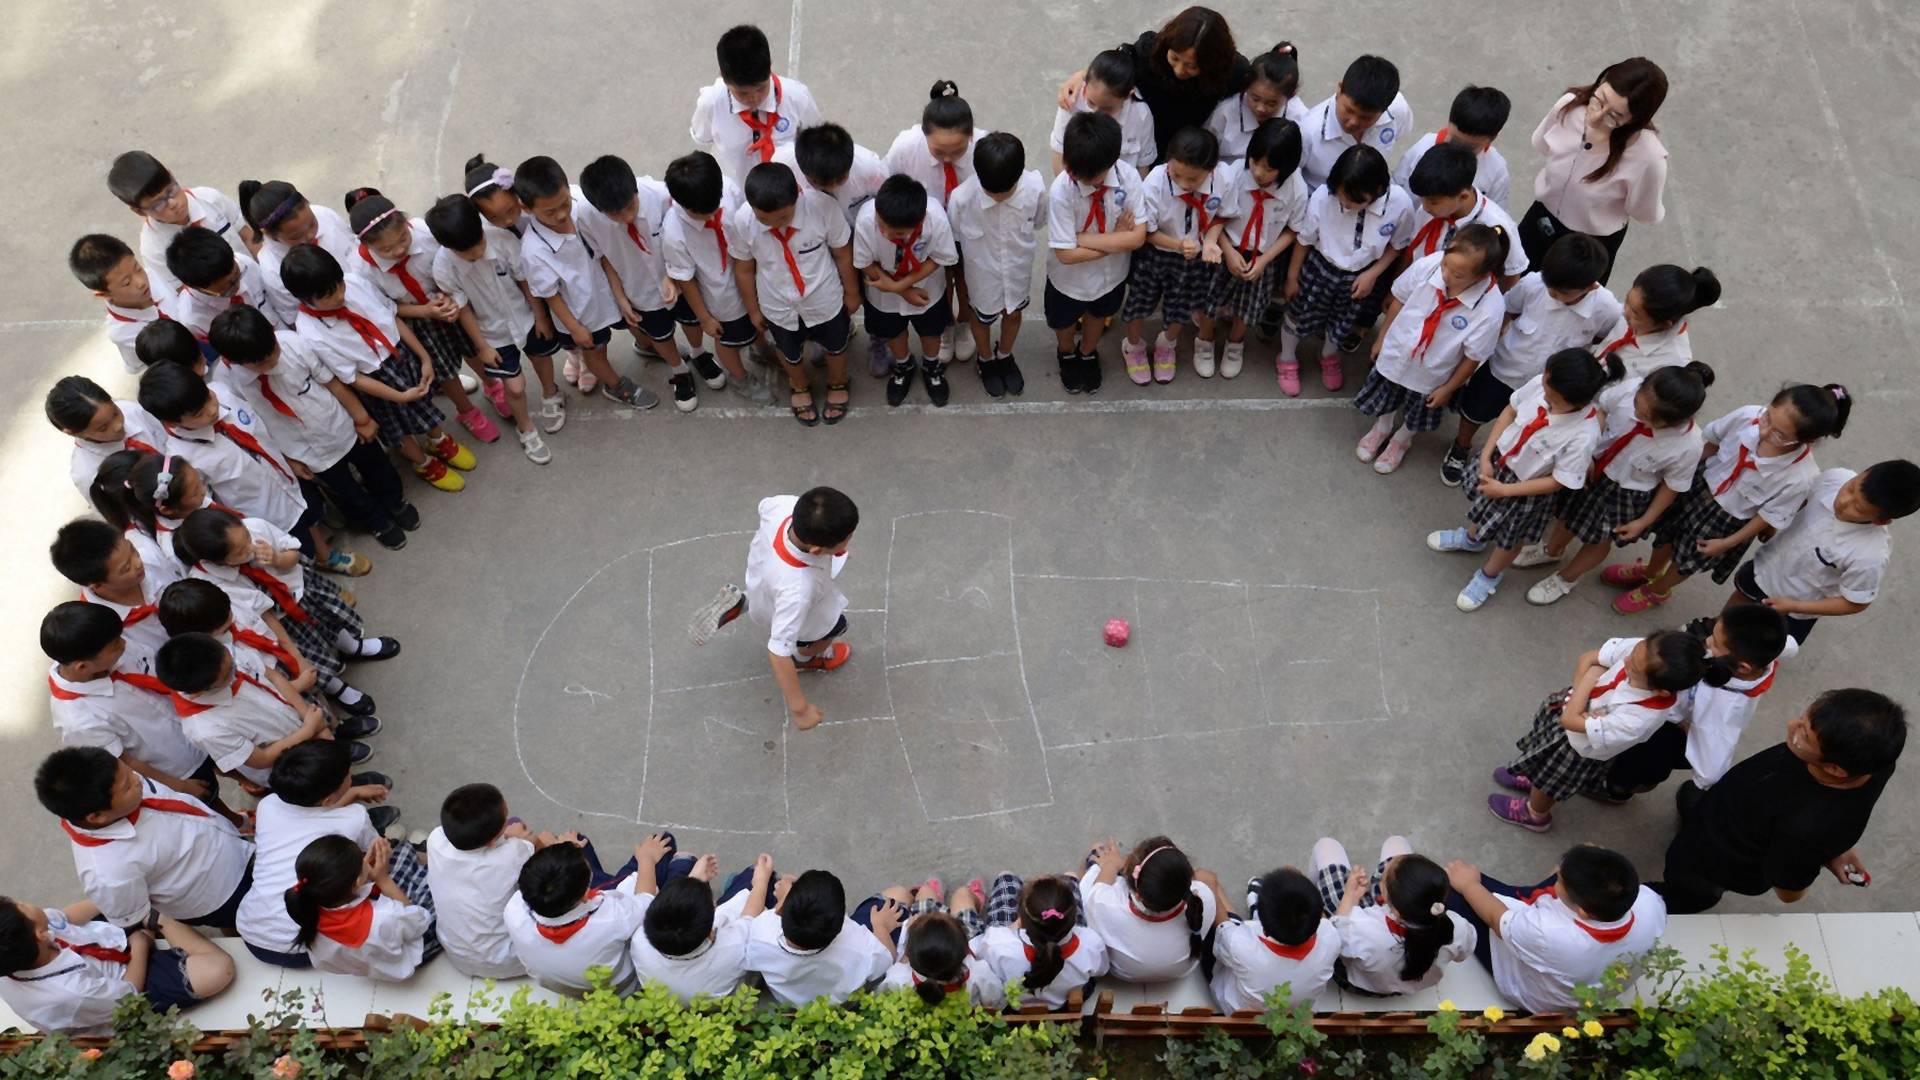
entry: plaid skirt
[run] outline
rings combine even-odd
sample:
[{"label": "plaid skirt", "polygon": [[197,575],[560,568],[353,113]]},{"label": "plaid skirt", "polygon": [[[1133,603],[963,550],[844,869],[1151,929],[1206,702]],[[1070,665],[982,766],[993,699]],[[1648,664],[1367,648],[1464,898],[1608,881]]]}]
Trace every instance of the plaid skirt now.
[{"label": "plaid skirt", "polygon": [[[1527,496],[1495,498],[1480,494],[1480,471],[1475,462],[1470,468],[1464,487],[1469,502],[1466,517],[1480,539],[1504,549],[1517,549],[1542,538],[1550,528],[1556,493]],[[1506,464],[1496,467],[1496,481],[1511,484],[1519,482],[1517,476]]]},{"label": "plaid skirt", "polygon": [[[1018,875],[1003,873],[994,879],[989,889],[985,926],[1012,926],[1017,923],[1019,914],[1019,897],[1025,883]],[[1084,904],[1077,903],[1076,925],[1087,926]],[[1068,876],[1064,878],[1072,884],[1077,898],[1079,891],[1079,879]]]},{"label": "plaid skirt", "polygon": [[[379,428],[378,439],[383,446],[390,448],[398,446],[409,436],[423,435],[440,427],[446,417],[433,403],[430,396],[407,402],[393,402],[362,393],[362,403]],[[421,372],[418,360],[409,349],[401,347],[369,376],[392,390],[410,390],[419,383]]]},{"label": "plaid skirt", "polygon": [[471,343],[457,323],[449,323],[429,318],[407,318],[405,322],[422,344],[432,360],[436,382],[457,379],[464,366],[465,358],[473,353]]},{"label": "plaid skirt", "polygon": [[978,909],[950,910],[944,899],[939,897],[925,897],[916,899],[907,909],[900,926],[907,928],[914,918],[927,913],[950,913],[960,923],[969,939],[976,937],[984,932],[986,924]]},{"label": "plaid skirt", "polygon": [[1435,431],[1442,425],[1446,414],[1445,408],[1432,408],[1427,405],[1425,394],[1413,391],[1385,377],[1376,369],[1371,369],[1354,399],[1354,406],[1365,415],[1378,416],[1401,411],[1405,425],[1413,432]]},{"label": "plaid skirt", "polygon": [[[434,903],[429,886],[426,867],[410,844],[399,843],[392,846],[389,862],[389,874],[407,897],[408,903],[425,908],[430,913],[434,912]],[[423,937],[423,963],[439,954],[442,948],[437,938],[437,926],[430,924]]]},{"label": "plaid skirt", "polygon": [[1287,309],[1288,329],[1301,338],[1319,336],[1330,342],[1338,342],[1348,335],[1366,308],[1365,301],[1353,299],[1351,292],[1354,281],[1361,275],[1359,271],[1344,271],[1333,265],[1315,249],[1308,252],[1301,270],[1299,291]]},{"label": "plaid skirt", "polygon": [[338,631],[344,630],[355,639],[364,637],[364,624],[361,616],[342,596],[339,588],[330,577],[315,568],[311,559],[303,557],[301,561],[303,573],[303,591],[298,604],[310,617],[304,622],[281,611],[280,619],[300,655],[318,670],[322,683],[339,675],[345,662],[337,646]]},{"label": "plaid skirt", "polygon": [[1709,570],[1714,581],[1722,585],[1734,574],[1751,544],[1750,540],[1717,557],[1704,556],[1697,549],[1697,540],[1726,538],[1745,526],[1750,519],[1736,517],[1721,506],[1706,483],[1702,473],[1697,473],[1694,484],[1651,529],[1655,545],[1671,545],[1674,552],[1674,565],[1682,574],[1691,576]]},{"label": "plaid skirt", "polygon": [[[1327,917],[1331,918],[1343,899],[1351,867],[1344,864],[1333,864],[1321,867],[1315,878],[1315,884],[1318,891]],[[1378,904],[1377,889],[1373,886],[1384,880],[1387,863],[1382,861],[1377,864],[1371,883],[1359,899],[1356,907],[1361,909],[1373,907]],[[1249,916],[1254,916],[1251,910]]]},{"label": "plaid skirt", "polygon": [[[1655,490],[1641,491],[1623,488],[1603,473],[1591,478],[1584,488],[1558,492],[1554,497],[1554,515],[1583,543],[1604,543],[1613,540],[1614,529],[1640,517],[1650,507]],[[1623,542],[1618,546],[1629,546]]]},{"label": "plaid skirt", "polygon": [[1609,762],[1583,756],[1572,747],[1560,722],[1563,707],[1571,688],[1550,695],[1542,704],[1528,732],[1515,743],[1520,753],[1508,767],[1513,774],[1526,777],[1535,788],[1562,802],[1585,790],[1595,789],[1604,784]]},{"label": "plaid skirt", "polygon": [[1195,311],[1204,311],[1214,276],[1222,270],[1218,264],[1209,264],[1199,258],[1187,259],[1179,253],[1147,246],[1133,255],[1128,279],[1128,289],[1121,314],[1123,322],[1147,318],[1158,308],[1166,325],[1190,323]]},{"label": "plaid skirt", "polygon": [[1282,257],[1274,260],[1252,281],[1243,280],[1220,266],[1211,284],[1206,303],[1206,310],[1220,316],[1250,324],[1255,323],[1273,300],[1284,279],[1287,259]]}]

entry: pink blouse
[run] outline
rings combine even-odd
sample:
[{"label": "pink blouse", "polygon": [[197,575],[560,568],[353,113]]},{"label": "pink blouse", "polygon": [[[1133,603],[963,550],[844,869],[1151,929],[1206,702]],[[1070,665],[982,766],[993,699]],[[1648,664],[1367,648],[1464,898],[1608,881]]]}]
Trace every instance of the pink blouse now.
[{"label": "pink blouse", "polygon": [[1531,145],[1547,159],[1535,180],[1535,197],[1558,219],[1572,229],[1596,236],[1607,236],[1625,227],[1629,219],[1655,225],[1665,216],[1662,198],[1669,154],[1655,132],[1643,129],[1631,139],[1612,172],[1594,183],[1583,178],[1605,162],[1609,142],[1596,138],[1591,149],[1585,147],[1585,108],[1565,109],[1574,96],[1562,95],[1532,134]]}]

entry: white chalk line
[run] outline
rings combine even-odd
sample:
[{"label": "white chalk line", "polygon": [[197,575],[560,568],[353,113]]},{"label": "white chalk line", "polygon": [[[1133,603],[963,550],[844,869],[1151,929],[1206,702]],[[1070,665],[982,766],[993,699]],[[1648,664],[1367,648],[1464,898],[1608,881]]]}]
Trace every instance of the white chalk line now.
[{"label": "white chalk line", "polygon": [[636,821],[643,820],[650,752],[655,693],[655,651],[654,646],[655,630],[653,616],[653,582],[654,556],[651,548],[648,552],[646,590],[645,623],[647,634],[648,686],[647,723],[643,741],[642,766],[635,813]]},{"label": "white chalk line", "polygon": [[1174,585],[1244,589],[1301,590],[1356,594],[1376,594],[1376,589],[1338,587],[1313,584],[1270,583],[1236,580],[1217,580],[1152,577],[1026,573],[1016,573],[1014,577],[1035,580]]},{"label": "white chalk line", "polygon": [[889,671],[905,668],[970,662],[1016,655],[1012,650],[999,650],[971,656],[936,658],[887,664],[886,666]]},{"label": "white chalk line", "polygon": [[1342,726],[1357,724],[1387,722],[1391,717],[1380,716],[1327,720],[1309,720],[1261,723],[1236,727],[1189,731],[1178,731],[1052,744],[1043,748],[1049,752],[1092,748],[1171,739],[1187,739],[1305,727]]},{"label": "white chalk line", "polygon": [[688,686],[658,689],[655,693],[660,695],[684,693],[740,685],[772,679],[771,672],[737,678]]},{"label": "white chalk line", "polygon": [[788,55],[785,69],[788,76],[797,78],[800,71],[802,39],[802,0],[791,0]]}]

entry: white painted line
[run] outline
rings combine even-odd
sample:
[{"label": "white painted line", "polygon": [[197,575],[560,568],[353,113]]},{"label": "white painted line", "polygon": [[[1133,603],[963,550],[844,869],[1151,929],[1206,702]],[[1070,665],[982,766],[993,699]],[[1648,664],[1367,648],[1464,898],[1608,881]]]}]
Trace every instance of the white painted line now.
[{"label": "white painted line", "polygon": [[654,692],[659,695],[682,693],[739,685],[770,679],[774,676],[770,672],[744,677],[688,686],[658,689]]},{"label": "white painted line", "polygon": [[791,0],[790,14],[789,47],[785,70],[789,77],[798,77],[801,64],[802,26],[802,0]]},{"label": "white painted line", "polygon": [[9,331],[55,331],[82,328],[98,328],[101,324],[99,320],[57,320],[29,320],[0,322],[0,330]]},{"label": "white painted line", "polygon": [[1000,650],[973,656],[967,656],[929,659],[889,664],[886,669],[890,671],[903,668],[968,662],[1016,655],[1014,651]]}]

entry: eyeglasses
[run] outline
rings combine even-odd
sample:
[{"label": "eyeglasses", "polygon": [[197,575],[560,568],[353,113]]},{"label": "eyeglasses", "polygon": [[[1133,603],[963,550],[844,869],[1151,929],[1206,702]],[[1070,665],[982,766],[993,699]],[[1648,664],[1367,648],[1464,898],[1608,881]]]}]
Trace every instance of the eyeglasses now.
[{"label": "eyeglasses", "polygon": [[178,198],[181,194],[181,189],[176,182],[170,182],[162,192],[137,206],[138,210],[142,213],[149,214],[154,213],[164,206]]}]

